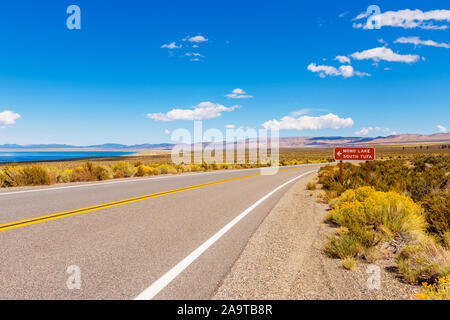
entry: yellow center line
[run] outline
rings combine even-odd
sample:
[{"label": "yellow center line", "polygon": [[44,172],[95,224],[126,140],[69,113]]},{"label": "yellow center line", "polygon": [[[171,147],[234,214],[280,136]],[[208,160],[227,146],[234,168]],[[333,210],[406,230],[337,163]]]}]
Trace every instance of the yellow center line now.
[{"label": "yellow center line", "polygon": [[[16,228],[62,218],[103,209],[107,208],[131,203],[176,193],[196,189],[227,182],[245,179],[262,175],[261,173],[250,175],[206,183],[182,188],[165,191],[142,196],[111,202],[93,206],[73,210],[47,215],[37,217],[24,220],[16,221],[0,225],[0,231],[3,231]],[[294,167],[296,168],[283,169],[277,171],[285,171],[297,169],[303,167]]]}]

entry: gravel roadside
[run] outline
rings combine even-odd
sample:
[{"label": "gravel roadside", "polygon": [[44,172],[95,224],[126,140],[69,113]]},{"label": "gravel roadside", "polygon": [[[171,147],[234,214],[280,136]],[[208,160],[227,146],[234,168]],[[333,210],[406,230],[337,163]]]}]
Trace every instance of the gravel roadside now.
[{"label": "gravel roadside", "polygon": [[[317,200],[319,191],[306,191],[306,184],[314,178],[313,176],[300,180],[290,188],[268,215],[250,240],[242,253],[211,299],[344,299],[349,300],[360,299],[364,300],[373,299],[412,299],[418,288],[401,282],[397,277],[395,263],[392,259],[379,261],[372,264],[361,262],[351,271],[344,269],[339,260],[327,257],[323,251],[323,244],[328,234],[333,234],[335,228],[324,222],[329,206]],[[376,279],[380,279],[378,287]],[[379,269],[379,278],[376,274]]]}]

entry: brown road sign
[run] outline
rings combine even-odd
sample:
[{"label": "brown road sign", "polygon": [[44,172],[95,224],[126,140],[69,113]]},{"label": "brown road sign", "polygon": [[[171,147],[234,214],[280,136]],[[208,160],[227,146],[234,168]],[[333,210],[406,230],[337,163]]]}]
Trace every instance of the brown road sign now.
[{"label": "brown road sign", "polygon": [[375,159],[375,148],[371,147],[337,147],[334,151],[334,156],[335,160],[339,160],[343,161],[347,160],[368,161],[374,161]]}]

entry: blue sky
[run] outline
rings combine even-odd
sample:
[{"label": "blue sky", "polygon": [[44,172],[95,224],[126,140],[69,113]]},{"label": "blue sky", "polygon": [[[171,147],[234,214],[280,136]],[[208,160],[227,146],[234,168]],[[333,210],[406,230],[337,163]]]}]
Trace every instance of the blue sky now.
[{"label": "blue sky", "polygon": [[[116,2],[97,0],[52,1],[19,0],[0,3],[0,143],[62,143],[85,145],[111,142],[128,144],[170,142],[170,132],[177,128],[193,129],[192,120],[169,120],[205,117],[203,127],[223,129],[225,125],[259,128],[268,121],[281,129],[280,136],[349,136],[362,135],[375,136],[396,133],[435,133],[449,128],[450,80],[450,10],[448,1],[324,1],[311,4],[300,1],[131,1]],[[365,29],[366,17],[352,20],[373,4],[380,6],[382,17],[380,29]],[[66,26],[67,6],[77,4],[81,10],[81,30],[69,30]],[[243,90],[245,98],[235,99],[225,96],[238,88]],[[420,18],[415,20],[391,23],[394,15]],[[160,48],[173,42],[182,48]],[[342,63],[335,56],[344,56],[350,60]],[[173,114],[165,114],[174,109],[181,109]]]}]

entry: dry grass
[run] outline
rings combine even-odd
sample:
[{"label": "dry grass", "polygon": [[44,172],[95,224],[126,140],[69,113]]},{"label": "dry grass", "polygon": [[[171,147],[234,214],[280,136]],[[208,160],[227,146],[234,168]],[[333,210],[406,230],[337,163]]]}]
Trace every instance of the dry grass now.
[{"label": "dry grass", "polygon": [[345,269],[349,270],[353,270],[353,269],[356,265],[357,264],[356,260],[352,257],[348,257],[342,260],[342,265]]},{"label": "dry grass", "polygon": [[403,247],[396,259],[399,269],[399,270],[407,281],[412,283],[429,282],[434,282],[439,277],[445,276],[450,274],[450,259],[449,252],[436,242],[434,238],[424,233],[417,235],[417,238],[410,242],[407,246]]}]

